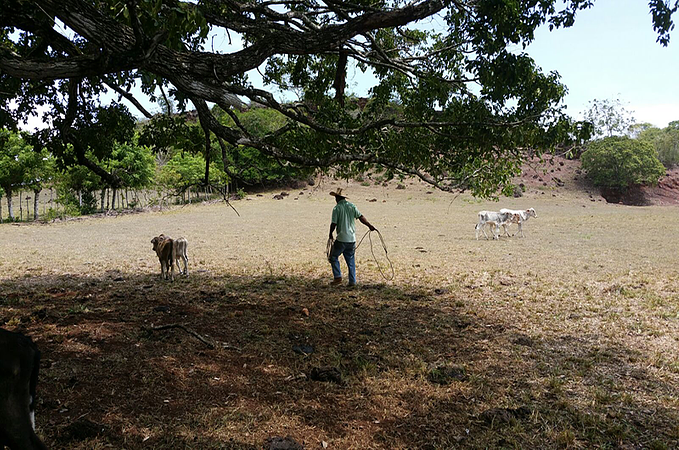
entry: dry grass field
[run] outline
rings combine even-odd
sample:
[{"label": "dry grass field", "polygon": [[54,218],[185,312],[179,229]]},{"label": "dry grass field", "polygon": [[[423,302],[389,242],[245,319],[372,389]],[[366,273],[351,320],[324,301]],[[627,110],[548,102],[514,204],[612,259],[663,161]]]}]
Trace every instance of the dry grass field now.
[{"label": "dry grass field", "polygon": [[[488,203],[431,191],[417,182],[405,182],[405,189],[366,183],[326,182],[275,201],[271,192],[233,203],[241,216],[220,202],[161,211],[45,224],[0,225],[0,325],[32,335],[43,352],[37,420],[38,431],[50,448],[89,449],[275,449],[271,436],[290,437],[308,449],[589,448],[679,448],[679,223],[677,206],[631,207],[607,204],[584,193],[531,189],[524,197]],[[382,279],[367,238],[357,252],[359,287],[330,288],[331,272],[324,254],[333,199],[327,192],[341,185],[364,215],[383,233],[395,271],[393,282]],[[538,217],[525,223],[526,238],[473,239],[477,210],[535,207]],[[171,283],[160,280],[158,263],[149,240],[160,233],[188,238],[191,275]],[[373,249],[380,264],[386,264],[380,241],[373,236]],[[211,346],[180,328],[152,329],[174,323],[203,337]],[[332,381],[319,381],[319,373],[332,375]],[[358,223],[359,238],[367,230]]]}]

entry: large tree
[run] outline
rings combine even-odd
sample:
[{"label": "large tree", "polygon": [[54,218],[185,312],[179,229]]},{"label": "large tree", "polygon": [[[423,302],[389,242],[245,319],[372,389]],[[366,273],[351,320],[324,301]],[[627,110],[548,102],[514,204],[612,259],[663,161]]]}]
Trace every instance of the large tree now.
[{"label": "large tree", "polygon": [[[244,0],[153,1],[149,0],[0,0],[0,100],[4,107],[0,120],[11,122],[34,111],[36,104],[52,106],[44,120],[51,120],[60,139],[74,147],[77,163],[97,170],[77,125],[77,116],[97,107],[97,97],[107,86],[140,106],[130,93],[131,86],[139,82],[145,94],[168,93],[182,106],[191,101],[197,110],[208,148],[212,134],[223,144],[252,147],[283,163],[322,168],[337,166],[344,175],[377,167],[392,173],[414,175],[442,189],[468,188],[481,195],[490,195],[509,181],[526,150],[549,147],[569,130],[559,104],[566,91],[556,73],[545,74],[522,49],[533,40],[537,26],[572,26],[576,12],[592,5],[593,0],[394,0],[390,1]],[[262,137],[234,118],[232,125],[225,125],[213,116],[207,102],[215,103],[228,113],[241,98],[277,110],[287,118],[286,124]],[[367,104],[348,101],[346,87],[347,67],[373,71],[377,79]],[[650,6],[659,41],[666,46],[679,0],[651,0]],[[232,52],[215,49],[209,36],[218,30],[231,40],[239,37],[243,45]],[[303,93],[298,102],[281,103],[272,93],[280,88]],[[262,67],[269,91],[251,84],[245,73]],[[117,182],[112,174],[102,170],[96,172],[114,186]]]}]

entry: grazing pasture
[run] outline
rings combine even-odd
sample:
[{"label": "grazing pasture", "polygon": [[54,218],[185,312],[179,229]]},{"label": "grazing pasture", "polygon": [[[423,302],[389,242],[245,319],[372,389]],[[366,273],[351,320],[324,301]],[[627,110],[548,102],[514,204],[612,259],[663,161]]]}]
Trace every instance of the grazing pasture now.
[{"label": "grazing pasture", "polygon": [[[31,335],[43,354],[38,390],[37,427],[49,448],[261,449],[271,436],[289,437],[308,448],[365,449],[531,448],[678,448],[679,434],[679,226],[677,206],[633,207],[613,205],[571,192],[534,191],[521,198],[486,202],[434,192],[416,182],[405,183],[406,189],[337,182],[293,192],[279,201],[269,193],[233,203],[241,217],[220,202],[161,211],[38,225],[0,225],[0,324]],[[330,288],[332,275],[324,253],[334,199],[327,192],[339,185],[384,237],[397,275],[393,281],[382,280],[366,238],[357,253],[358,288]],[[474,239],[478,210],[535,208],[538,216],[524,225],[525,238]],[[188,238],[191,274],[172,283],[160,279],[160,266],[149,240],[160,233]],[[372,246],[381,265],[387,263],[377,237]],[[333,374],[331,381],[314,380],[323,369]],[[367,229],[357,222],[359,239]]]}]

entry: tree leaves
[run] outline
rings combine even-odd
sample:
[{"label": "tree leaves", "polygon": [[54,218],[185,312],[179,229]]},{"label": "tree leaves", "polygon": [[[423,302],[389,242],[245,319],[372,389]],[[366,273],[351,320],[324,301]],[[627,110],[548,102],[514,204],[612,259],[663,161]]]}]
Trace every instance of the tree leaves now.
[{"label": "tree leaves", "polygon": [[655,185],[665,173],[665,169],[657,158],[655,150],[651,144],[646,141],[614,136],[592,142],[581,158],[583,167],[593,181],[595,185],[608,188],[625,189],[638,184],[646,184]]},{"label": "tree leaves", "polygon": [[[144,93],[154,99],[156,87],[162,87],[179,104],[212,102],[231,112],[236,96],[258,106],[263,105],[286,119],[267,130],[231,121],[218,121],[209,111],[201,113],[202,126],[232,150],[245,147],[262,158],[252,164],[285,163],[300,168],[338,169],[345,174],[374,169],[418,177],[444,190],[469,189],[485,197],[506,186],[524,154],[545,151],[576,133],[560,105],[566,90],[556,73],[543,73],[529,55],[516,50],[518,45],[527,48],[539,26],[547,23],[552,27],[571,27],[578,12],[593,5],[592,0],[480,0],[466,3],[437,0],[386,3],[380,2],[216,1],[105,0],[92,3],[85,0],[41,0],[34,2],[0,0],[4,18],[0,22],[0,103],[5,107],[15,100],[20,106],[0,119],[9,126],[38,103],[51,104],[49,115],[61,132],[50,137],[71,143],[77,157],[68,163],[86,164],[105,178],[106,173],[83,157],[85,150],[98,158],[110,150],[112,141],[126,142],[120,132],[128,128],[121,122],[117,128],[97,103],[105,82],[115,82],[125,91],[138,81]],[[657,0],[649,2],[660,41],[666,44],[678,4]],[[372,72],[377,79],[368,99],[355,99],[345,86],[350,67]],[[205,50],[207,36],[222,29],[230,43],[243,43]],[[159,128],[145,133],[158,145],[169,136],[183,136],[176,122],[168,135]],[[252,86],[247,73],[264,66],[264,80],[274,86]],[[276,97],[277,89],[298,93],[298,102],[281,103]],[[113,131],[115,138],[96,142],[105,130]],[[179,146],[189,149],[197,141],[187,137]],[[66,155],[65,145],[54,144],[55,152]],[[70,122],[74,108],[78,108],[78,120]],[[228,171],[228,158],[223,158],[224,170]]]}]

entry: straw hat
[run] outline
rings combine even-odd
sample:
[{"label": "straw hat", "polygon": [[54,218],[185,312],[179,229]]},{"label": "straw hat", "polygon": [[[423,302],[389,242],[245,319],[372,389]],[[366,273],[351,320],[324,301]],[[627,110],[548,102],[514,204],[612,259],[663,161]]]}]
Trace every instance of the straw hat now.
[{"label": "straw hat", "polygon": [[332,191],[331,190],[330,195],[337,197],[345,198],[349,198],[345,195],[344,195],[342,191],[343,191],[342,188],[338,188],[337,187],[336,192]]}]

